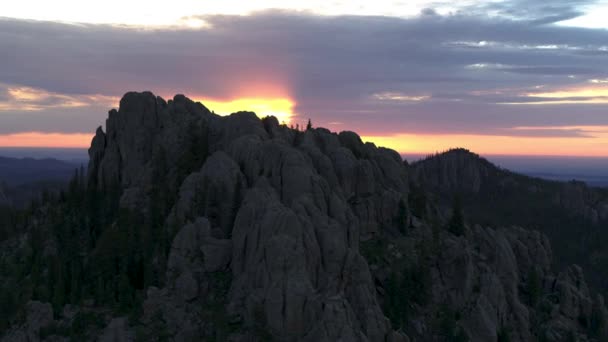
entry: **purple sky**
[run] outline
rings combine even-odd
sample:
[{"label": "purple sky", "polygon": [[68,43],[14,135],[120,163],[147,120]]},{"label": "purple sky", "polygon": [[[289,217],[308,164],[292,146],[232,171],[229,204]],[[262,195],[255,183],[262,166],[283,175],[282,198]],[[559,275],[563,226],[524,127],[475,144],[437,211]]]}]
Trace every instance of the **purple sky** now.
[{"label": "purple sky", "polygon": [[[232,99],[242,96],[256,96],[256,90],[278,89],[295,103],[294,111],[302,122],[309,118],[318,125],[337,130],[356,130],[367,136],[409,135],[459,135],[558,138],[561,143],[592,139],[608,149],[608,139],[604,135],[608,122],[608,30],[561,26],[557,22],[582,15],[580,8],[591,1],[555,1],[507,1],[472,6],[469,10],[440,15],[428,8],[418,15],[405,18],[381,16],[328,16],[292,11],[266,11],[244,16],[208,15],[201,17],[210,26],[200,29],[174,28],[148,28],[95,24],[72,24],[5,18],[0,20],[0,135],[29,132],[89,133],[104,122],[107,111],[124,92],[132,90],[151,90],[163,96],[182,93],[195,98]],[[491,16],[487,13],[505,13],[509,15]]]}]

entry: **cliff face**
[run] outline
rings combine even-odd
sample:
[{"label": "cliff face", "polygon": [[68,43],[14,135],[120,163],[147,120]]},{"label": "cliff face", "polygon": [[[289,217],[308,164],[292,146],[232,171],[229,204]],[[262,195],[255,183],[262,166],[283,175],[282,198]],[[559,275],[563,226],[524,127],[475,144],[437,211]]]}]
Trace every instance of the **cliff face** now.
[{"label": "cliff face", "polygon": [[[552,269],[552,250],[545,235],[522,228],[495,228],[464,224],[457,230],[448,227],[448,217],[419,190],[419,181],[410,184],[410,167],[393,151],[365,143],[353,132],[333,133],[320,127],[299,132],[282,125],[273,117],[259,119],[250,111],[222,117],[180,95],[167,102],[149,93],[128,93],[122,98],[119,110],[110,111],[105,133],[99,128],[89,150],[90,160],[86,194],[115,194],[121,209],[107,224],[94,223],[96,217],[73,210],[75,235],[86,232],[73,243],[80,246],[81,263],[66,257],[71,285],[59,288],[69,299],[42,293],[22,307],[24,320],[13,320],[3,340],[60,339],[64,330],[91,339],[128,341],[136,339],[209,340],[255,341],[260,340],[297,341],[497,341],[564,340],[572,337],[587,341],[599,336],[601,329],[590,330],[591,323],[603,328],[605,311],[601,298],[593,299],[579,267],[573,266],[555,274]],[[107,269],[122,274],[114,278],[102,275],[90,285],[80,286],[78,280],[88,281],[90,269]],[[61,254],[62,234],[50,234],[44,254]],[[27,232],[2,243],[11,251],[27,247]],[[465,187],[480,188],[479,178],[489,171],[481,168],[463,182]],[[29,231],[56,229],[43,223],[28,227]],[[96,323],[82,324],[76,317],[98,317]],[[92,213],[100,212],[99,201],[90,200]],[[36,215],[43,216],[54,207],[50,203]],[[43,279],[62,267],[51,266]],[[450,188],[464,185],[450,181]],[[417,178],[426,172],[415,169]],[[105,303],[118,303],[118,310]],[[75,320],[85,327],[74,328]],[[1,255],[6,261],[12,251]]]},{"label": "cliff face", "polygon": [[[169,272],[176,282],[168,282],[176,291],[197,298],[200,283],[206,275],[194,271],[199,267],[207,273],[230,268],[232,281],[226,305],[230,315],[235,315],[251,326],[258,315],[262,315],[270,332],[280,339],[332,340],[337,338],[382,340],[391,333],[389,322],[384,316],[376,298],[374,285],[365,261],[358,251],[359,237],[377,234],[382,224],[390,224],[396,214],[399,201],[407,194],[407,173],[398,155],[394,152],[363,143],[355,133],[334,134],[322,129],[297,132],[280,125],[274,117],[260,120],[252,113],[237,113],[227,117],[220,117],[180,96],[166,104],[152,94],[126,94],[118,112],[110,112],[107,135],[98,130],[91,149],[90,182],[106,186],[118,183],[125,189],[120,202],[128,205],[145,202],[146,189],[157,166],[152,161],[158,148],[164,147],[168,165],[176,165],[193,138],[207,147],[203,166],[189,174],[178,187],[176,202],[169,216],[172,224],[185,227],[177,233],[169,259]],[[203,253],[194,270],[178,255],[186,249]],[[165,174],[171,192],[177,172],[170,166]],[[189,247],[180,246],[193,242],[182,235],[193,236],[202,243]],[[175,326],[175,333],[184,331]],[[138,193],[136,202],[131,196]]]}]

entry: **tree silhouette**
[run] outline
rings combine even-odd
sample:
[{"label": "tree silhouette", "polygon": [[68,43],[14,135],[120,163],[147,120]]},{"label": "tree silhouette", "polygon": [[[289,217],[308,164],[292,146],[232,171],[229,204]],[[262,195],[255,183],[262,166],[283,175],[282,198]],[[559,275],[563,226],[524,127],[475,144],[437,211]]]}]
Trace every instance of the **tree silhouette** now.
[{"label": "tree silhouette", "polygon": [[459,196],[455,196],[454,198],[452,210],[452,215],[448,223],[448,230],[455,235],[460,236],[464,234],[464,214],[463,216],[461,201]]},{"label": "tree silhouette", "polygon": [[407,234],[407,226],[408,220],[407,211],[407,207],[404,199],[399,200],[398,210],[397,223],[399,231],[403,234]]}]

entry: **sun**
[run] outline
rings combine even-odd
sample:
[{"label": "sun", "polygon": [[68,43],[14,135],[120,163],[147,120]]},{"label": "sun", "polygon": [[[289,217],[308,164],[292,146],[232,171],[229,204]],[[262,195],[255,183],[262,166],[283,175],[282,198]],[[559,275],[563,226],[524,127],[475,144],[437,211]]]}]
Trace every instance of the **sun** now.
[{"label": "sun", "polygon": [[258,117],[262,118],[268,116],[275,116],[280,123],[290,124],[295,115],[293,111],[295,104],[291,99],[279,97],[275,98],[255,97],[245,97],[243,98],[238,98],[225,101],[201,98],[197,100],[211,110],[220,115],[228,115],[235,112],[242,111],[250,111],[255,112]]}]

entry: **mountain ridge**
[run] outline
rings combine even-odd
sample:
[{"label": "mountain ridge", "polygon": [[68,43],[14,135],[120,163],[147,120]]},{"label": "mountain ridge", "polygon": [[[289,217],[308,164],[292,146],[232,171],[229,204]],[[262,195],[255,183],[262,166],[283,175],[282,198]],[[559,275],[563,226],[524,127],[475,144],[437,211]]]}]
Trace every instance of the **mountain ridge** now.
[{"label": "mountain ridge", "polygon": [[[21,302],[4,325],[3,341],[60,339],[67,336],[83,340],[151,340],[164,338],[177,340],[284,341],[523,341],[602,340],[606,324],[606,310],[602,297],[589,291],[581,267],[569,265],[554,271],[552,264],[553,253],[547,237],[537,231],[508,226],[493,227],[466,222],[457,206],[447,211],[417,179],[420,174],[394,151],[363,142],[355,132],[333,133],[321,127],[300,131],[279,124],[275,117],[258,118],[253,112],[238,112],[222,118],[180,94],[167,101],[149,92],[128,93],[121,99],[119,110],[110,110],[105,133],[100,127],[91,143],[87,180],[74,180],[67,193],[42,205],[1,244],[0,266],[23,255],[24,269],[0,272],[5,284],[30,282],[32,286],[11,287],[0,293],[17,293]],[[465,185],[478,188],[474,176]]]},{"label": "mountain ridge", "polygon": [[4,181],[8,186],[16,186],[42,180],[54,180],[65,181],[69,180],[78,166],[74,164],[51,158],[44,158],[40,159],[30,158],[13,158],[0,156],[0,181]]}]

